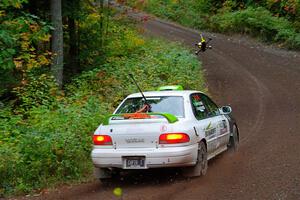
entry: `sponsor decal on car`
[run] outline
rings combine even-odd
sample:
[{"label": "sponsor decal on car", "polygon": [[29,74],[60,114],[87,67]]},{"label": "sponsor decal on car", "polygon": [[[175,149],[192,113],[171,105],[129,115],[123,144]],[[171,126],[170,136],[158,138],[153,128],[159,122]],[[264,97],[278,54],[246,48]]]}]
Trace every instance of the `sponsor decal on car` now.
[{"label": "sponsor decal on car", "polygon": [[207,139],[210,139],[214,137],[216,133],[216,128],[211,128],[213,129],[207,130],[205,132],[205,136],[209,138]]},{"label": "sponsor decal on car", "polygon": [[225,120],[221,120],[223,121],[219,124],[220,131],[220,135],[224,134],[228,132],[228,128],[227,124]]},{"label": "sponsor decal on car", "polygon": [[205,129],[206,130],[212,129],[211,128],[212,126],[211,121]]},{"label": "sponsor decal on car", "polygon": [[213,129],[212,124],[211,121],[205,129],[205,137],[209,137],[207,138],[210,139],[214,137],[216,133],[216,128],[214,128]]}]

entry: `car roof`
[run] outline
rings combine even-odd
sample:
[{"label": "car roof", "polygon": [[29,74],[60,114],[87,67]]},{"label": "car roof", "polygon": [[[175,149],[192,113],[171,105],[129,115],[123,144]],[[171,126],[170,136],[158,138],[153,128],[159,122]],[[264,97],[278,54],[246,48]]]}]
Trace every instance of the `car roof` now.
[{"label": "car roof", "polygon": [[[143,92],[144,96],[147,97],[164,96],[188,96],[193,93],[202,93],[204,92],[193,90],[170,90],[168,91],[151,91]],[[141,93],[135,93],[127,96],[127,98],[131,98],[142,97]]]}]

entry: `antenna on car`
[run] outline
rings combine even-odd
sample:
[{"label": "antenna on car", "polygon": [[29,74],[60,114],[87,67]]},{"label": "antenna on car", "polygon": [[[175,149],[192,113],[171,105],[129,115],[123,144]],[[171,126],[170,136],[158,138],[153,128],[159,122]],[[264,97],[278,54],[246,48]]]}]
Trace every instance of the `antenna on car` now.
[{"label": "antenna on car", "polygon": [[131,74],[129,74],[130,77],[133,81],[137,87],[143,98],[145,100],[145,104],[149,106],[149,110],[151,110],[151,105],[148,103],[146,98],[143,93],[141,89],[134,78],[135,77]]}]

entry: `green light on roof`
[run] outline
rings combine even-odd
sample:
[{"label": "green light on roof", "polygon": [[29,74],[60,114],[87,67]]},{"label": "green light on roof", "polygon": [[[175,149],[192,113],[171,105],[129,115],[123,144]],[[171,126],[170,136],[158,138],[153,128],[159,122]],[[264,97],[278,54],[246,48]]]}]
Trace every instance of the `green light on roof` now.
[{"label": "green light on roof", "polygon": [[180,85],[173,85],[171,86],[163,86],[158,88],[158,91],[166,91],[179,90],[183,90],[183,87]]}]

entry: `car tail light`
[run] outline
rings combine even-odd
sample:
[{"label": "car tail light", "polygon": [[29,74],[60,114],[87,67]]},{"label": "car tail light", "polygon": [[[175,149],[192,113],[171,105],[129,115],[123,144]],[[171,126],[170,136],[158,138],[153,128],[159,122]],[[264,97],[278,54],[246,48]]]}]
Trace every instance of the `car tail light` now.
[{"label": "car tail light", "polygon": [[187,134],[183,133],[167,133],[160,135],[159,139],[159,143],[162,144],[172,144],[181,143],[185,143],[190,141],[190,137]]},{"label": "car tail light", "polygon": [[93,138],[94,145],[112,145],[112,138],[110,136],[106,135],[94,135]]}]

